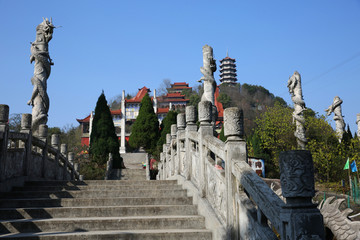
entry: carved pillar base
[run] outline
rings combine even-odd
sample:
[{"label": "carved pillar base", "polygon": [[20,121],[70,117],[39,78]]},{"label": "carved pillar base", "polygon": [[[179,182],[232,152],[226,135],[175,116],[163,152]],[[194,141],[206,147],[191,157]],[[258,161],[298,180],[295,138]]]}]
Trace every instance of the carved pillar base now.
[{"label": "carved pillar base", "polygon": [[323,219],[321,213],[311,201],[312,197],[315,195],[313,162],[312,157],[310,152],[305,150],[293,150],[293,151],[280,152],[279,162],[280,160],[280,178],[283,195],[286,199],[286,203],[281,212],[282,230],[281,236],[286,236],[286,239],[324,239],[324,228]]}]

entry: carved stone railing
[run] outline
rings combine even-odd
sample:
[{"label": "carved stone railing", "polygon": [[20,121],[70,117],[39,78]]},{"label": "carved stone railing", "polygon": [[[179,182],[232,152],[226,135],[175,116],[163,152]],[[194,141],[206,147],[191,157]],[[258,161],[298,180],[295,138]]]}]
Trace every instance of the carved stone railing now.
[{"label": "carved stone railing", "polygon": [[23,185],[25,181],[36,180],[79,180],[80,176],[78,172],[78,164],[73,164],[74,154],[70,152],[68,154],[66,144],[61,144],[60,148],[59,135],[55,134],[51,136],[51,143],[49,144],[47,140],[47,134],[48,130],[46,125],[39,125],[39,137],[32,136],[31,125],[32,114],[22,114],[21,127],[20,132],[11,132],[8,125],[9,109],[8,105],[0,105],[0,192],[5,191],[10,191],[12,187]]},{"label": "carved stone railing", "polygon": [[[191,106],[186,107],[186,116],[178,113],[177,124],[171,126],[171,134],[168,134],[160,158],[158,179],[165,179],[180,178],[194,186],[199,197],[206,201],[227,233],[222,239],[277,239],[275,231],[280,235],[281,239],[324,239],[324,231],[322,217],[316,206],[311,203],[311,198],[314,194],[313,167],[311,155],[306,151],[292,151],[282,153],[280,157],[281,185],[287,187],[286,201],[281,200],[252,169],[247,162],[246,143],[244,139],[243,118],[242,111],[236,108],[229,108],[224,110],[224,128],[227,139],[225,143],[213,136],[213,131],[211,111],[212,107],[210,102],[200,102],[198,107],[200,127],[197,129],[195,108]],[[224,170],[219,166],[225,166]]]}]

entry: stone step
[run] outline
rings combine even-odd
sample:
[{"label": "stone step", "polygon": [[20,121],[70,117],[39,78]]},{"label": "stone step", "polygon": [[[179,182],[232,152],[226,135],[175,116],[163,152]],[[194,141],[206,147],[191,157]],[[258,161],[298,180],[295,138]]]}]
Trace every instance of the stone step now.
[{"label": "stone step", "polygon": [[118,185],[152,185],[177,185],[177,181],[175,180],[158,180],[154,181],[144,180],[135,181],[117,180],[97,180],[75,181],[60,181],[55,180],[51,181],[30,181],[25,183],[25,187],[30,186],[77,186],[104,185],[113,185],[111,186]]},{"label": "stone step", "polygon": [[122,198],[95,198],[97,199],[81,198],[77,199],[75,198],[53,199],[45,198],[47,199],[37,199],[35,198],[30,200],[28,199],[0,199],[0,208],[18,208],[41,207],[61,207],[92,206],[114,206],[137,205],[187,205],[192,204],[192,197],[160,197],[162,198],[154,197],[124,197]]},{"label": "stone step", "polygon": [[22,219],[6,221],[0,221],[0,233],[2,234],[22,232],[22,233],[29,232],[27,233],[42,232],[73,232],[86,231],[109,230],[131,230],[154,229],[204,229],[205,223],[204,217],[200,216],[152,216],[130,217],[110,217],[72,218],[35,219]]},{"label": "stone step", "polygon": [[65,207],[43,208],[4,208],[0,209],[0,221],[6,220],[23,219],[29,219],[33,218],[37,219],[56,218],[64,218],[68,217],[72,218],[77,217],[115,217],[120,216],[124,217],[129,216],[152,216],[191,215],[197,215],[197,208],[193,205],[142,205],[134,206],[130,205],[128,206],[112,206],[90,207]]},{"label": "stone step", "polygon": [[86,190],[80,191],[42,191],[44,192],[36,191],[26,191],[12,192],[2,193],[0,199],[19,199],[30,198],[28,199],[37,198],[49,198],[53,199],[62,198],[98,198],[121,197],[141,197],[145,196],[150,197],[186,197],[187,195],[186,190],[171,190],[153,189],[137,190],[139,189],[128,190],[124,190],[104,191],[101,189],[97,190],[89,191]]},{"label": "stone step", "polygon": [[0,236],[0,239],[35,240],[33,239],[46,240],[82,240],[86,239],[89,240],[112,240],[116,239],[127,240],[177,240],[181,239],[192,240],[207,240],[212,239],[212,235],[211,231],[204,229],[158,229],[156,230],[136,230],[114,231],[100,231],[78,232],[69,233],[67,232],[51,232],[29,233],[24,233],[8,234]]},{"label": "stone step", "polygon": [[105,191],[109,191],[118,190],[120,191],[137,189],[141,190],[150,189],[148,188],[155,189],[161,189],[166,190],[164,189],[173,190],[179,190],[183,188],[179,185],[169,185],[165,184],[157,185],[144,185],[140,183],[139,184],[127,185],[98,185],[76,186],[38,186],[16,187],[12,190],[16,192],[19,191],[73,191],[77,191],[75,190],[81,191],[86,190],[88,191],[101,189]]}]

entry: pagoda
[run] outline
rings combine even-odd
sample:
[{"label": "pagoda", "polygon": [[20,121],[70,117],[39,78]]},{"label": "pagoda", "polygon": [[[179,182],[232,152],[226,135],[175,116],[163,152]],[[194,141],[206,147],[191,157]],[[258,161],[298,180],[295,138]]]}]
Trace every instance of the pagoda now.
[{"label": "pagoda", "polygon": [[220,60],[220,80],[221,84],[225,83],[236,84],[237,80],[236,67],[236,63],[235,65],[236,60],[228,56],[228,52],[227,51],[227,55],[224,59]]}]

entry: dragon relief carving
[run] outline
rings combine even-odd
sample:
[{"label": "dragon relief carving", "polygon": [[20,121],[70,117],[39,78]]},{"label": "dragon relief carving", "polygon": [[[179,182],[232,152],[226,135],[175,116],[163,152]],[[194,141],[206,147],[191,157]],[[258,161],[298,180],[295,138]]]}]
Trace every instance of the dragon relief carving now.
[{"label": "dragon relief carving", "polygon": [[[334,200],[335,197],[330,197],[325,200],[322,200],[318,206],[318,208],[323,216],[324,225],[333,233],[334,237],[338,240],[360,240],[360,221],[353,221],[349,219],[355,216],[349,216],[353,211],[352,209],[348,208],[342,211],[339,208],[341,204],[346,200],[344,199],[338,199]],[[279,197],[281,199],[286,203],[286,198],[283,197],[281,188],[275,190],[275,184],[272,182],[270,187]]]}]

